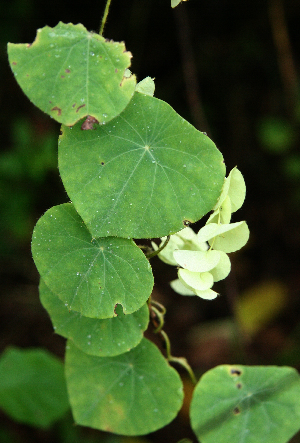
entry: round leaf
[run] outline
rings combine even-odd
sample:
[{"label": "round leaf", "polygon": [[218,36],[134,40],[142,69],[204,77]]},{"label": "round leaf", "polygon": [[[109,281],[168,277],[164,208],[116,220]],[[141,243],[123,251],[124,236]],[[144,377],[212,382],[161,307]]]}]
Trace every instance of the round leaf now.
[{"label": "round leaf", "polygon": [[38,30],[36,40],[31,44],[8,44],[8,52],[10,64],[17,81],[25,93],[33,103],[56,120],[69,126],[88,115],[103,123],[110,120],[121,113],[131,99],[135,89],[136,77],[124,78],[125,69],[130,65],[131,54],[126,52],[124,43],[108,41],[98,34],[88,32],[83,25],[64,24],[60,22],[57,26],[51,28],[47,26]]},{"label": "round leaf", "polygon": [[226,278],[230,272],[231,270],[231,263],[229,258],[227,254],[226,253],[222,251],[218,251],[220,255],[220,259],[216,267],[211,270],[210,271],[213,277],[214,282],[217,282]]},{"label": "round leaf", "polygon": [[263,441],[267,443],[280,443],[287,442],[300,428],[300,379],[296,370],[287,367],[265,366],[237,366],[221,365],[207,372],[201,378],[194,391],[190,411],[192,428],[201,443],[222,443],[237,442],[250,443]]},{"label": "round leaf", "polygon": [[0,360],[0,408],[4,410],[9,416],[15,420],[29,425],[43,428],[47,428],[52,425],[55,421],[62,418],[69,408],[69,404],[64,375],[63,363],[47,351],[40,349],[26,349],[8,348],[4,352]]},{"label": "round leaf", "polygon": [[136,91],[147,95],[152,96],[154,95],[155,87],[154,81],[151,77],[147,77],[145,78],[137,84],[135,89]]},{"label": "round leaf", "polygon": [[143,338],[141,343],[129,352],[113,357],[94,357],[81,352],[69,341],[66,354],[66,374],[67,386],[74,419],[78,424],[122,435],[141,435],[150,433],[166,425],[175,418],[182,404],[183,394],[182,383],[178,374],[167,362],[154,344]]},{"label": "round leaf", "polygon": [[247,225],[245,221],[241,222],[235,223],[228,225],[220,225],[224,227],[227,226],[231,226],[235,225],[234,229],[224,230],[222,234],[217,236],[216,238],[210,240],[208,244],[213,245],[214,249],[228,253],[237,251],[243,247],[247,242],[249,238],[249,230]]},{"label": "round leaf", "polygon": [[178,279],[177,279],[170,282],[170,285],[173,290],[181,295],[188,296],[194,296],[195,294],[195,292],[194,292],[190,289]]},{"label": "round leaf", "polygon": [[150,296],[153,286],[153,276],[149,262],[141,251],[132,240],[112,237],[93,239],[80,217],[77,213],[72,204],[63,204],[49,209],[38,222],[33,232],[32,247],[33,257],[39,272],[48,287],[62,300],[69,310],[76,311],[87,317],[105,318],[114,317],[115,304],[121,304],[125,314],[129,314],[139,309]]},{"label": "round leaf", "polygon": [[173,254],[175,259],[179,265],[186,269],[193,272],[205,272],[209,271],[215,267],[220,260],[220,256],[219,251],[211,250],[205,251],[175,250]]},{"label": "round leaf", "polygon": [[218,295],[218,293],[210,289],[204,290],[199,290],[195,289],[195,294],[202,298],[206,300],[211,300],[215,299]]},{"label": "round leaf", "polygon": [[178,274],[180,281],[187,285],[187,286],[200,291],[206,290],[212,287],[214,281],[213,280],[212,274],[208,272],[201,272],[203,273],[196,272],[192,272],[186,269],[179,269]]},{"label": "round leaf", "polygon": [[117,316],[109,319],[97,319],[85,317],[79,313],[74,311],[70,311],[64,304],[46,285],[41,278],[39,289],[41,302],[50,315],[56,333],[72,340],[77,347],[88,354],[99,356],[114,356],[128,351],[137,345],[143,339],[143,332],[147,328],[149,320],[149,310],[146,304],[142,306],[139,310],[129,315],[125,315],[119,305],[115,309]]},{"label": "round leaf", "polygon": [[230,180],[230,184],[228,194],[229,197],[231,202],[231,212],[236,212],[243,204],[245,199],[246,193],[246,187],[245,182],[243,176],[240,171],[236,168],[234,168],[230,173],[228,178],[226,180]]},{"label": "round leaf", "polygon": [[59,143],[59,168],[64,185],[70,198],[94,237],[112,236],[138,238],[160,237],[180,231],[187,222],[195,222],[212,209],[219,195],[223,184],[225,171],[222,155],[207,136],[198,131],[182,118],[165,102],[137,92],[122,114],[105,125],[99,125],[92,131],[81,131],[80,123],[71,128],[63,127]]}]

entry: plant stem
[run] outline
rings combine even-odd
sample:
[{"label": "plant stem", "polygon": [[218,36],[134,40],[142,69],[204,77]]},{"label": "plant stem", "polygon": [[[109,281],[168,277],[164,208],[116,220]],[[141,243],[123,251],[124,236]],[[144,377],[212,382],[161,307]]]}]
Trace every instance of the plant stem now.
[{"label": "plant stem", "polygon": [[169,338],[166,333],[162,330],[161,329],[160,333],[163,337],[165,342],[166,348],[166,356],[168,361],[172,363],[176,363],[185,368],[189,375],[193,383],[196,384],[197,382],[195,375],[192,369],[186,359],[182,357],[173,357],[171,354],[171,346]]},{"label": "plant stem", "polygon": [[167,238],[161,247],[154,251],[146,255],[147,259],[149,259],[155,256],[164,249],[167,245],[170,239],[170,235],[168,235]]},{"label": "plant stem", "polygon": [[109,8],[111,3],[111,0],[107,0],[103,16],[99,33],[101,35],[103,35],[104,28],[107,18],[109,12]]},{"label": "plant stem", "polygon": [[166,310],[164,306],[155,300],[149,299],[149,305],[150,313],[152,320],[153,323],[156,328],[154,332],[155,333],[159,333],[164,325],[164,316],[166,312]]}]

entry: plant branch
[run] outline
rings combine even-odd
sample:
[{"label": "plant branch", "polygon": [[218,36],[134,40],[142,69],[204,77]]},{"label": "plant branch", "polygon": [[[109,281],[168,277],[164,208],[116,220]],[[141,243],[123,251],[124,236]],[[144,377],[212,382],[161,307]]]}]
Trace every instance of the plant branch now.
[{"label": "plant branch", "polygon": [[99,33],[102,37],[104,29],[108,15],[111,2],[111,0],[107,0],[103,16],[100,28],[100,29]]}]

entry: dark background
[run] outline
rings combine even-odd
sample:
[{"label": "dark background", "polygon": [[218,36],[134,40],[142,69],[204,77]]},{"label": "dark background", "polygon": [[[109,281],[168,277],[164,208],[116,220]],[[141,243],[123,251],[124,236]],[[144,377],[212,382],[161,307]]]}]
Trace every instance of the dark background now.
[{"label": "dark background", "polygon": [[[215,301],[205,301],[195,297],[182,297],[172,292],[167,283],[176,277],[176,270],[162,263],[156,258],[152,260],[156,281],[154,297],[167,307],[166,330],[171,338],[173,355],[188,357],[197,377],[216,365],[226,363],[284,365],[300,368],[300,274],[299,270],[300,160],[299,142],[300,106],[298,90],[298,76],[300,60],[300,2],[295,0],[190,0],[172,11],[169,0],[113,0],[104,35],[110,39],[124,42],[133,55],[132,70],[140,80],[147,76],[155,77],[156,88],[155,96],[168,102],[175,110],[199,129],[208,133],[223,154],[228,172],[237,165],[245,177],[248,193],[243,207],[235,216],[234,221],[246,220],[252,234],[244,250],[231,255],[233,270],[228,278],[215,287],[222,295]],[[57,139],[60,126],[32,105],[16,83],[8,65],[6,51],[6,42],[31,43],[35,38],[36,30],[46,25],[53,27],[60,21],[84,24],[88,30],[98,31],[105,1],[91,2],[13,0],[1,5],[0,24],[0,118],[1,140],[0,165],[0,319],[0,351],[11,344],[22,347],[43,346],[62,358],[64,353],[64,339],[53,334],[51,322],[39,302],[37,286],[39,277],[32,260],[30,249],[31,234],[36,221],[50,207],[68,200],[57,171]],[[186,436],[197,442],[188,425],[188,405],[192,386],[186,378],[187,400],[176,421],[145,439],[112,439],[106,434],[73,427],[70,417],[46,432],[13,423],[5,414],[0,413],[0,436],[6,442],[167,442],[175,442]],[[148,336],[158,343],[150,327]],[[300,443],[300,435],[292,440]]]}]

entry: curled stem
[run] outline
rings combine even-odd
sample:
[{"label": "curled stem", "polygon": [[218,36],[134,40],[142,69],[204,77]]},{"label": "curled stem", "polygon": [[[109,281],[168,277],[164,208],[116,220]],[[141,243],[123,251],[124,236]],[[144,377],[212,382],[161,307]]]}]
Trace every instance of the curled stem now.
[{"label": "curled stem", "polygon": [[167,360],[171,363],[176,363],[183,367],[188,373],[193,383],[196,384],[197,382],[195,375],[192,369],[187,361],[184,357],[173,357],[171,354],[171,346],[169,338],[166,333],[162,330],[161,329],[160,333],[163,337],[165,342],[166,348],[166,354]]},{"label": "curled stem", "polygon": [[161,247],[160,247],[156,250],[150,253],[146,254],[147,259],[149,259],[155,256],[161,252],[167,245],[170,239],[170,235],[168,235],[165,241]]},{"label": "curled stem", "polygon": [[105,25],[109,11],[110,3],[111,5],[111,0],[107,0],[103,16],[100,28],[99,34],[102,35],[103,35],[103,33]]},{"label": "curled stem", "polygon": [[158,302],[154,300],[150,300],[149,303],[149,308],[151,313],[152,321],[156,328],[153,333],[159,333],[164,325],[164,316],[166,312],[166,310],[164,306]]}]

